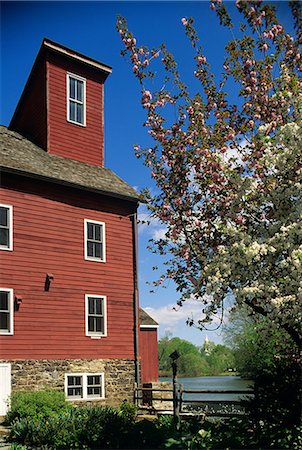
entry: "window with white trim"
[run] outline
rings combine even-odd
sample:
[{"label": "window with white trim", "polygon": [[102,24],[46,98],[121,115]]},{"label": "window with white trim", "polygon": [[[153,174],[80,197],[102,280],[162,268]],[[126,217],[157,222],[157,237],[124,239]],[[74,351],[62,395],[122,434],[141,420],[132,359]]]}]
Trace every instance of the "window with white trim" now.
[{"label": "window with white trim", "polygon": [[86,336],[97,337],[107,336],[106,297],[107,296],[101,296],[89,294],[85,296],[85,304],[86,326]]},{"label": "window with white trim", "polygon": [[14,311],[13,294],[13,289],[0,288],[0,335],[13,335],[13,315]]},{"label": "window with white trim", "polygon": [[84,235],[85,255],[85,259],[92,260],[100,262],[106,262],[105,235],[105,223],[86,219],[84,221]]},{"label": "window with white trim", "polygon": [[67,73],[67,119],[68,121],[79,125],[86,126],[86,79],[70,73]]},{"label": "window with white trim", "polygon": [[86,400],[101,399],[105,398],[104,379],[104,373],[74,373],[70,374],[65,374],[65,392],[67,399],[74,400]]},{"label": "window with white trim", "polygon": [[12,250],[13,248],[13,221],[12,206],[0,204],[0,249],[5,250]]}]

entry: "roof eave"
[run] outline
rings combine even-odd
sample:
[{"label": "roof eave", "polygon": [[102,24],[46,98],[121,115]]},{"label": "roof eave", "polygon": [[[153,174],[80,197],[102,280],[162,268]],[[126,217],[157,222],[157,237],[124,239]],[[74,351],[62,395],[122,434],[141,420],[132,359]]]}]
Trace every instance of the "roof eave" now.
[{"label": "roof eave", "polygon": [[114,192],[111,192],[75,183],[50,177],[21,170],[4,166],[0,166],[0,171],[4,172],[18,175],[29,178],[34,179],[51,182],[52,183],[66,186],[82,190],[95,193],[109,197],[117,198],[122,200],[126,200],[133,203],[138,204],[140,201],[139,197],[134,197]]},{"label": "roof eave", "polygon": [[102,63],[92,58],[86,56],[76,51],[55,42],[49,39],[44,38],[43,42],[43,46],[69,58],[73,59],[81,63],[83,63],[103,72],[108,76],[112,71],[112,67]]}]

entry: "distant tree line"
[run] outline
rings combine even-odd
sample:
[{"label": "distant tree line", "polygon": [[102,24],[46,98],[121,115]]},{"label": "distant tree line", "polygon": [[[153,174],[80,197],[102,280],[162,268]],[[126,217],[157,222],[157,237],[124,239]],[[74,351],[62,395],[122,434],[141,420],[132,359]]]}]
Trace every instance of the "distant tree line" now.
[{"label": "distant tree line", "polygon": [[177,337],[173,337],[165,336],[159,340],[158,350],[159,356],[159,370],[160,376],[171,376],[172,371],[171,366],[171,360],[169,356],[172,352],[176,350],[180,353],[180,357],[178,361],[178,375],[185,377],[194,377],[212,375],[219,375],[234,370],[235,362],[233,352],[230,348],[220,344],[216,345],[212,342],[210,340],[205,348],[205,346],[199,347],[187,341]]}]

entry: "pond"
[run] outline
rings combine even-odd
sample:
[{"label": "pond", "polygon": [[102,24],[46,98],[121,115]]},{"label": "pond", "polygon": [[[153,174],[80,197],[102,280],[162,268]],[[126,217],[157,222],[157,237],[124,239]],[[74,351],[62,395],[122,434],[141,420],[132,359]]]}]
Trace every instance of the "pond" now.
[{"label": "pond", "polygon": [[[243,391],[252,389],[252,381],[243,379],[238,376],[232,375],[228,376],[210,376],[186,378],[177,378],[178,383],[182,384],[185,390],[241,390]],[[237,400],[243,397],[242,395],[238,394],[210,394],[205,394],[185,394],[184,399],[189,400]],[[172,381],[171,378],[162,377],[159,381]]]}]

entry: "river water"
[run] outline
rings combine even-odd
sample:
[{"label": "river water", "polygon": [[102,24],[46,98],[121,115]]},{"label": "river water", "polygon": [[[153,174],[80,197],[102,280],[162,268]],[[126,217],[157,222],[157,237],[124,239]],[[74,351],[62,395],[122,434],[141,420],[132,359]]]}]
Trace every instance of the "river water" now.
[{"label": "river water", "polygon": [[[239,376],[232,375],[228,376],[210,376],[186,378],[177,378],[178,383],[182,384],[184,389],[191,390],[243,390],[241,391],[252,389],[252,382],[248,380],[242,379]],[[187,400],[206,400],[237,400],[241,398],[246,398],[246,395],[234,394],[185,394],[184,398]],[[162,377],[159,381],[172,381],[171,378]]]}]

